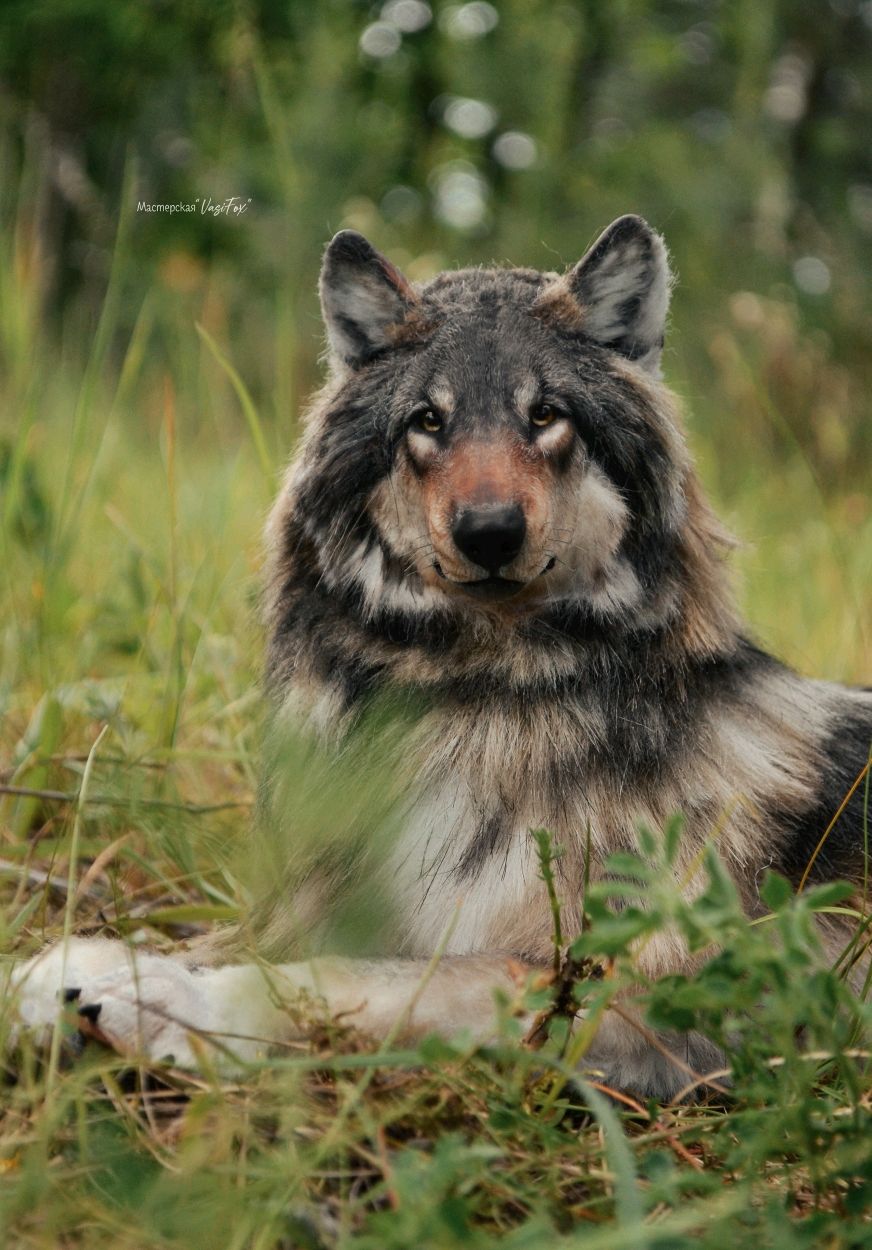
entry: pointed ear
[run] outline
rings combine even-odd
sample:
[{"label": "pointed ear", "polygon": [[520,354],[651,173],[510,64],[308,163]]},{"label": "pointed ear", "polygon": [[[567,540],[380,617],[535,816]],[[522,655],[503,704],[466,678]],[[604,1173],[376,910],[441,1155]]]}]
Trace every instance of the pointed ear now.
[{"label": "pointed ear", "polygon": [[346,365],[356,367],[390,344],[392,328],[402,323],[418,298],[405,277],[359,233],[352,230],[344,230],[335,235],[325,251],[319,283],[322,311],[332,352]]},{"label": "pointed ear", "polygon": [[613,222],[566,277],[569,289],[582,310],[584,332],[610,349],[627,357],[651,373],[658,374],[668,308],[671,279],[666,248],[660,236],[639,216],[626,215]]}]

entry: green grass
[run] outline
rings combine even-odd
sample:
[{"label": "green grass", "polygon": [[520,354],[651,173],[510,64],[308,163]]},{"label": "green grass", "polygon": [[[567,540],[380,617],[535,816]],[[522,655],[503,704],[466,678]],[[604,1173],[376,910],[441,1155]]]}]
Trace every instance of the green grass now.
[{"label": "green grass", "polygon": [[[584,1035],[562,1038],[559,1020],[544,1049],[523,1047],[508,1008],[501,1038],[489,1049],[429,1040],[413,1051],[377,1047],[346,1029],[330,1029],[233,1083],[134,1069],[96,1049],[54,1071],[23,1046],[3,1095],[0,1122],[0,1235],[5,1245],[28,1247],[353,1247],[389,1250],[435,1247],[721,1248],[741,1239],[775,1249],[872,1245],[871,1087],[863,1065],[870,1011],[833,974],[813,970],[811,911],[848,905],[836,892],[793,898],[776,878],[766,888],[772,919],[748,926],[714,860],[706,893],[689,909],[661,883],[669,874],[624,862],[621,871],[650,875],[648,914],[618,922],[596,894],[578,957],[615,959],[613,976],[589,990],[593,1016],[633,974],[626,942],[665,924],[679,925],[699,949],[720,943],[728,950],[689,984],[677,979],[651,990],[649,1019],[660,1026],[700,1023],[715,1037],[730,1037],[734,1095],[710,1089],[697,1104],[660,1107],[610,1100],[594,1084],[566,1085],[575,1058],[583,1071]],[[260,633],[257,621],[261,526],[294,425],[262,421],[233,365],[233,344],[201,307],[158,307],[166,292],[149,291],[128,342],[118,342],[113,287],[88,350],[76,334],[59,343],[39,328],[25,241],[12,234],[0,264],[0,330],[3,346],[0,561],[0,780],[5,788],[63,792],[70,801],[0,793],[0,900],[5,950],[22,954],[64,931],[106,924],[159,948],[246,910],[245,841],[258,770]],[[700,420],[691,433],[707,479],[733,527],[752,544],[737,553],[748,616],[763,640],[805,671],[844,681],[869,671],[870,639],[862,598],[872,579],[872,513],[855,484],[821,480],[820,464],[790,432],[759,341],[748,344],[726,308],[719,322],[690,328],[668,368]],[[702,364],[725,356],[745,370],[741,403],[728,384],[735,374]],[[807,343],[797,329],[780,367],[800,370]],[[668,836],[650,841],[650,860],[666,863]]]}]

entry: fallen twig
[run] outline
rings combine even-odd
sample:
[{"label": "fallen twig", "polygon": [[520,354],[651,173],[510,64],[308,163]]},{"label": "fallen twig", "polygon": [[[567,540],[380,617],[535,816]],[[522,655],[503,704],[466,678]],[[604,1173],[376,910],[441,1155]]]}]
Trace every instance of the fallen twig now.
[{"label": "fallen twig", "polygon": [[[192,814],[204,814],[233,809],[250,808],[253,803],[249,800],[239,800],[207,805],[176,802],[152,799],[125,799],[102,795],[89,795],[86,803],[120,807],[130,807],[137,806],[182,811]],[[0,784],[0,794],[9,795],[14,797],[37,798],[47,801],[74,803],[79,798],[76,793],[4,784]]]},{"label": "fallen twig", "polygon": [[[30,867],[4,859],[0,859],[0,874],[22,878],[37,886],[48,886],[65,894],[70,891],[70,882],[68,878],[48,873],[40,869]],[[90,887],[79,891],[80,897],[87,897],[98,902],[105,899],[105,892]]]}]

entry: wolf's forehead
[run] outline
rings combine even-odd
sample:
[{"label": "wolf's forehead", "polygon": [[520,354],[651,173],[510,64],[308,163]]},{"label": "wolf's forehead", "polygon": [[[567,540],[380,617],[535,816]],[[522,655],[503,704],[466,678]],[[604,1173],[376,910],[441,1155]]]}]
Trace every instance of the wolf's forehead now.
[{"label": "wolf's forehead", "polygon": [[533,309],[534,299],[528,294],[524,300],[508,298],[489,300],[443,302],[433,320],[433,329],[424,353],[435,377],[439,376],[445,386],[456,386],[477,381],[516,378],[533,368],[547,346],[547,336]]},{"label": "wolf's forehead", "polygon": [[564,367],[557,345],[536,310],[536,300],[554,276],[531,270],[459,270],[440,275],[421,291],[423,319],[432,327],[408,373],[404,388],[419,389],[427,400],[448,413],[473,409],[482,415],[488,412],[525,411],[536,400],[544,377]]},{"label": "wolf's forehead", "polygon": [[503,316],[488,320],[461,318],[444,324],[436,334],[425,357],[427,399],[438,408],[448,413],[474,405],[481,410],[494,406],[526,409],[539,393],[541,371],[539,358],[531,339],[530,330],[523,325],[520,317]]}]

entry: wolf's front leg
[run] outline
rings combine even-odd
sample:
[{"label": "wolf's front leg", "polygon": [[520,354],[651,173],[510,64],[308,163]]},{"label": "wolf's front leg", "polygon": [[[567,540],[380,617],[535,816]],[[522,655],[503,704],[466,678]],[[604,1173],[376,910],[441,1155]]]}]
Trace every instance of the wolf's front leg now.
[{"label": "wolf's front leg", "polygon": [[83,1030],[125,1054],[172,1061],[180,1067],[198,1067],[198,1055],[207,1047],[211,1062],[224,1072],[266,1053],[271,1047],[302,1038],[311,1019],[310,999],[321,1000],[328,1017],[341,1019],[378,1038],[395,1029],[406,1038],[437,1032],[447,1037],[464,1029],[479,1041],[493,1035],[497,1024],[494,989],[515,993],[518,965],[503,957],[467,957],[445,960],[429,972],[426,961],[361,961],[326,958],[279,966],[244,965],[197,969],[188,967],[181,959],[132,951],[121,942],[78,940],[70,944],[65,959],[60,946],[53,947],[16,972],[20,1018],[27,1028],[49,1025],[57,1018],[59,998],[75,1001]]},{"label": "wolf's front leg", "polygon": [[378,1039],[393,1031],[407,1039],[435,1032],[447,1036],[468,1030],[477,1041],[494,1035],[497,1023],[494,989],[516,994],[517,969],[506,958],[470,958],[442,962],[429,976],[426,961],[362,961],[322,958],[308,962],[275,966],[242,965],[192,970],[175,960],[161,958],[131,974],[120,969],[79,986],[78,1009],[85,1023],[83,1028],[123,1053],[172,1060],[180,1067],[196,1067],[204,1046],[210,1048],[210,1060],[219,1070],[230,1071],[239,1063],[262,1057],[274,1047],[303,1038],[320,1016],[348,1023]]}]

